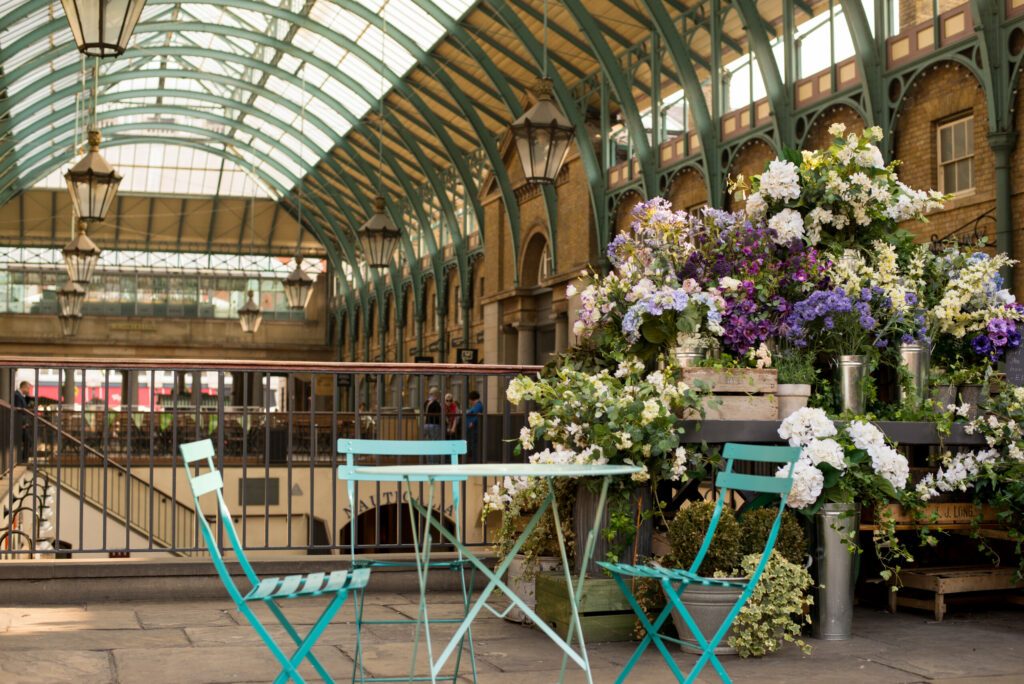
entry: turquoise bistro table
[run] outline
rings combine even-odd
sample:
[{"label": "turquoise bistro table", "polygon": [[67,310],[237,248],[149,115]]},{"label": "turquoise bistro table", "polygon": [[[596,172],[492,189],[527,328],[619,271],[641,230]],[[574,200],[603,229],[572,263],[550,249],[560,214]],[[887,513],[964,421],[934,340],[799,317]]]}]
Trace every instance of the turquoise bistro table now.
[{"label": "turquoise bistro table", "polygon": [[[431,678],[433,682],[469,629],[473,620],[484,608],[501,617],[515,605],[564,652],[559,682],[564,680],[567,659],[571,659],[584,671],[588,684],[593,682],[579,617],[578,604],[584,588],[585,575],[581,573],[574,588],[559,514],[554,494],[554,480],[558,478],[602,478],[600,495],[594,521],[584,547],[581,567],[586,567],[591,557],[607,501],[607,492],[612,477],[631,475],[640,471],[639,467],[619,465],[500,464],[482,464],[387,466],[338,466],[339,479],[352,481],[403,482],[408,484],[410,515],[420,515],[489,581],[467,612],[464,619],[440,655],[434,660],[429,635],[429,617],[426,604],[426,582],[433,536],[426,533],[420,541],[413,524],[420,591],[420,613],[426,632],[426,645],[431,663]],[[501,563],[492,571],[476,554],[432,514],[435,484],[451,483],[455,486],[469,478],[500,479],[522,477],[540,478],[547,481],[547,495]],[[572,611],[572,621],[565,640],[542,620],[503,580],[513,559],[549,508],[553,512],[564,574]],[[498,588],[512,603],[500,612],[488,604],[487,599]],[[425,501],[414,500],[412,484],[429,483],[420,491]],[[574,633],[578,635],[579,650],[572,647]]]}]

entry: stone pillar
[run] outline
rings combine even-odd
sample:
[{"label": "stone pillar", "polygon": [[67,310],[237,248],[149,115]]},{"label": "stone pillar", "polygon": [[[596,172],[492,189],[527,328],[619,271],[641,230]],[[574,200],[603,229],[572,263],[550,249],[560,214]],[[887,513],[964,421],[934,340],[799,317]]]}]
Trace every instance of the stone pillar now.
[{"label": "stone pillar", "polygon": [[416,343],[419,355],[421,356],[425,354],[424,331],[425,318],[421,315],[417,315],[415,321],[415,325]]},{"label": "stone pillar", "polygon": [[517,332],[517,364],[522,365],[531,365],[535,363],[535,329],[533,325],[522,323],[515,324]]},{"label": "stone pillar", "polygon": [[[994,155],[995,165],[996,205],[996,247],[998,251],[1007,253],[1014,260],[1024,253],[1024,237],[1014,230],[1012,211],[1012,155],[1017,139],[1017,133],[1009,132],[989,133],[988,141]],[[1016,268],[1010,267],[1003,275],[1007,287],[1016,292],[1024,292],[1024,287],[1019,287],[1015,277]]]},{"label": "stone pillar", "polygon": [[[247,397],[245,396],[246,382],[245,378],[246,374],[243,372],[231,372],[232,384],[232,392],[230,400],[230,404],[234,406],[243,406],[247,404]],[[252,389],[250,385],[249,390],[251,394]],[[251,383],[251,379],[248,381]]]},{"label": "stone pillar", "polygon": [[[491,302],[483,305],[484,337],[482,360],[490,364],[499,364],[503,362],[501,355],[501,304],[497,302]],[[500,388],[496,387],[499,383],[488,381],[486,395],[483,399],[488,410],[498,411],[497,407],[501,406]]]},{"label": "stone pillar", "polygon": [[555,323],[555,329],[554,352],[557,356],[563,353],[569,348],[568,332],[568,316],[566,312],[559,312],[554,315]]},{"label": "stone pillar", "polygon": [[137,371],[131,370],[124,370],[120,372],[122,377],[121,388],[121,404],[126,407],[128,406],[137,407],[138,402],[137,379]]},{"label": "stone pillar", "polygon": [[[75,401],[75,391],[76,387],[75,378],[75,371],[71,369],[62,369],[61,401],[65,406],[73,405]],[[4,378],[0,378],[0,386],[6,377],[4,373]],[[6,394],[0,394],[0,396],[6,397]]]}]

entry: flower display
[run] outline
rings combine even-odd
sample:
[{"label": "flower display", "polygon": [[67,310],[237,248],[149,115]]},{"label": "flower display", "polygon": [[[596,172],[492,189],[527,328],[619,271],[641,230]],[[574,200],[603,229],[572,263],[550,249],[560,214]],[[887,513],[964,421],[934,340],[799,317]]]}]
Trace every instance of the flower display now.
[{"label": "flower display", "polygon": [[[821,409],[805,408],[798,410],[782,421],[778,433],[793,446],[803,447],[794,470],[793,492],[786,502],[790,507],[814,512],[821,503],[841,503],[858,502],[880,504],[901,500],[909,479],[909,464],[906,458],[892,447],[878,428],[869,422],[853,420],[840,431]],[[784,465],[776,472],[779,477],[785,477],[790,467]]]},{"label": "flower display", "polygon": [[595,282],[581,292],[579,320],[574,324],[574,332],[581,337],[609,334],[621,335],[633,348],[633,352],[648,360],[666,345],[674,342],[679,334],[720,335],[724,302],[717,288],[702,286],[699,281],[683,275],[683,267],[695,249],[693,236],[700,233],[701,218],[672,210],[666,200],[657,198],[636,206],[633,211],[634,220],[628,232],[618,236],[609,245],[608,256],[614,270],[606,276],[594,278]]},{"label": "flower display", "polygon": [[770,162],[764,173],[751,179],[747,210],[754,217],[766,217],[770,225],[781,234],[800,237],[812,245],[824,244],[831,247],[869,243],[875,239],[892,240],[896,223],[911,220],[923,220],[926,214],[941,207],[944,196],[936,192],[911,189],[898,180],[895,163],[886,165],[876,143],[882,139],[882,130],[877,126],[869,128],[861,134],[847,134],[844,124],[836,123],[828,129],[834,140],[828,148],[820,151],[787,151],[783,158]]}]

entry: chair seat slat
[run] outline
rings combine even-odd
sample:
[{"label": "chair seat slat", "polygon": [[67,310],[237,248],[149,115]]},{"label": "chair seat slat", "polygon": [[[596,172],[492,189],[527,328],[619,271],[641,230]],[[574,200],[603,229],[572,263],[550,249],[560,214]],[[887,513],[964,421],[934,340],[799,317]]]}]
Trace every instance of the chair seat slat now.
[{"label": "chair seat slat", "polygon": [[279,578],[264,578],[256,588],[247,596],[247,600],[252,599],[262,599],[272,595],[275,591],[279,583]]},{"label": "chair seat slat", "polygon": [[325,573],[321,572],[316,572],[306,576],[304,584],[300,593],[305,594],[313,594],[320,593],[323,589]]},{"label": "chair seat slat", "polygon": [[277,596],[290,596],[296,594],[299,587],[303,580],[303,575],[291,575],[286,577],[282,580],[281,585],[275,594]]}]

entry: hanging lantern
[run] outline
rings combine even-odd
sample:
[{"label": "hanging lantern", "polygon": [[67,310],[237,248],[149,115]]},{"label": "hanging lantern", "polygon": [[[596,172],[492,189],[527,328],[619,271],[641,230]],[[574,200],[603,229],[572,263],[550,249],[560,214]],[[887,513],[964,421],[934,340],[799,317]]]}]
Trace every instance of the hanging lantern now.
[{"label": "hanging lantern", "polygon": [[574,128],[552,98],[553,90],[551,79],[544,78],[539,80],[535,90],[538,101],[534,106],[515,121],[511,127],[526,180],[530,182],[549,184],[554,182],[568,154],[574,135]]},{"label": "hanging lantern", "polygon": [[100,57],[118,56],[124,52],[144,8],[146,0],[61,0],[78,50],[87,56]]},{"label": "hanging lantern", "polygon": [[112,205],[122,178],[98,152],[102,136],[98,130],[89,130],[88,135],[89,150],[78,163],[68,170],[65,176],[76,214],[83,220],[98,222],[103,221]]},{"label": "hanging lantern", "polygon": [[394,252],[401,237],[401,231],[395,227],[385,210],[385,199],[381,196],[377,196],[374,201],[374,215],[359,229],[358,234],[364,259],[368,266],[375,268],[385,268],[390,265]]},{"label": "hanging lantern", "polygon": [[66,315],[62,313],[58,317],[62,333],[66,337],[73,337],[77,335],[81,323],[82,317],[80,313],[76,315]]},{"label": "hanging lantern", "polygon": [[70,280],[68,280],[59,291],[57,296],[60,315],[67,316],[81,316],[83,304],[86,295],[86,291],[82,286]]},{"label": "hanging lantern", "polygon": [[99,259],[101,251],[86,234],[87,222],[80,220],[78,224],[78,233],[62,250],[69,277],[72,282],[87,288]]},{"label": "hanging lantern", "polygon": [[295,269],[283,280],[285,295],[290,309],[301,310],[305,308],[311,297],[313,290],[314,280],[302,269],[301,265],[303,260],[301,256],[296,256],[296,262]]},{"label": "hanging lantern", "polygon": [[252,334],[256,333],[261,324],[263,317],[259,307],[254,298],[254,292],[249,289],[247,302],[239,309],[239,320],[243,332]]}]

